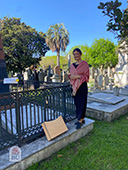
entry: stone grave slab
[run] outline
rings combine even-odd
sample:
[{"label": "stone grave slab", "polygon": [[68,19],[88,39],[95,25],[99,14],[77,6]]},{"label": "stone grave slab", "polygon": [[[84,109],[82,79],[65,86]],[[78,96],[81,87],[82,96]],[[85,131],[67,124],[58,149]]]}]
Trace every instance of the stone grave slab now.
[{"label": "stone grave slab", "polygon": [[[46,109],[46,117],[45,117],[44,112],[44,108],[40,106],[39,105],[39,109],[35,104],[35,109],[33,104],[28,104],[28,105],[21,107],[20,108],[21,127],[21,130],[27,129],[31,127],[31,126],[35,126],[37,124],[41,124],[42,122],[57,118],[58,117],[57,110],[56,113],[53,112],[56,112],[52,109]],[[10,109],[6,111],[7,121],[6,120],[4,111],[1,111],[1,114],[2,126],[5,130],[6,128],[6,123],[7,125],[8,131],[11,135],[11,113],[12,115],[12,133],[14,134],[18,133],[16,131],[16,112],[15,108],[13,108],[10,113]],[[59,115],[62,115],[62,112],[59,112]],[[46,119],[47,120],[44,120],[44,116]],[[30,108],[31,106],[31,110]]]},{"label": "stone grave slab", "polygon": [[[127,112],[128,114],[128,97],[126,96],[124,96],[125,100],[122,101],[115,104],[111,104],[111,100],[110,103],[104,102],[100,100],[99,101],[93,98],[91,101],[88,97],[87,110],[86,115],[91,118],[96,118],[98,120],[105,121],[109,122],[116,119],[122,115],[126,114]],[[112,95],[115,97],[117,96]]]},{"label": "stone grave slab", "polygon": [[103,93],[96,93],[91,95],[90,95],[88,99],[92,101],[101,102],[102,103],[106,103],[114,105],[121,102],[125,100],[127,98],[124,96],[114,96],[113,94]]}]

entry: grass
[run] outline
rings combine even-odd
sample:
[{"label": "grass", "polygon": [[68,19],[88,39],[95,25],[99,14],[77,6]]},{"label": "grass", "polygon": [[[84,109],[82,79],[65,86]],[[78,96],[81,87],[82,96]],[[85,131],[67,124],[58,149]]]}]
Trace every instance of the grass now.
[{"label": "grass", "polygon": [[92,131],[86,136],[80,139],[76,142],[72,143],[47,159],[39,163],[34,164],[33,166],[28,169],[31,170],[128,170],[128,121],[126,118],[128,114],[127,114],[112,122],[103,122],[97,121],[94,123],[94,127]]}]

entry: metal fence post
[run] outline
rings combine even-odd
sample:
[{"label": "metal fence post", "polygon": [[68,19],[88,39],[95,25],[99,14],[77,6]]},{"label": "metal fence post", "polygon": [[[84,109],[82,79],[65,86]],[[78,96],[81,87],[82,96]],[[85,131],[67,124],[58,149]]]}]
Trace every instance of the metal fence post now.
[{"label": "metal fence post", "polygon": [[20,101],[19,92],[16,92],[16,101],[15,105],[16,113],[16,129],[17,127],[16,131],[17,129],[18,139],[18,145],[21,146],[21,124],[20,111]]},{"label": "metal fence post", "polygon": [[66,121],[66,88],[63,84],[62,91],[62,103],[63,117],[64,121]]}]

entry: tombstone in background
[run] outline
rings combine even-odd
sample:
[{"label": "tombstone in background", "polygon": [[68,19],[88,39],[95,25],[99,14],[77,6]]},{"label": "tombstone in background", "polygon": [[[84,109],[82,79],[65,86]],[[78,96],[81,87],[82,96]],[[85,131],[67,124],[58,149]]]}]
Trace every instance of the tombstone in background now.
[{"label": "tombstone in background", "polygon": [[29,79],[28,72],[28,68],[26,68],[24,73],[23,74],[24,81],[30,80]]},{"label": "tombstone in background", "polygon": [[61,76],[60,67],[59,66],[55,66],[54,69],[54,74],[57,74],[60,78]]},{"label": "tombstone in background", "polygon": [[9,71],[8,76],[9,78],[13,77],[13,71]]},{"label": "tombstone in background", "polygon": [[47,70],[46,76],[44,78],[44,82],[51,82],[52,81],[50,75],[49,70]]},{"label": "tombstone in background", "polygon": [[31,68],[28,69],[28,80],[32,82],[33,80],[33,72],[34,66],[33,65],[29,67]]},{"label": "tombstone in background", "polygon": [[49,64],[48,71],[48,76],[51,77],[52,76],[51,73],[51,66]]},{"label": "tombstone in background", "polygon": [[98,74],[97,70],[95,70],[94,77],[94,87],[93,91],[94,93],[98,93],[101,92],[101,88],[99,88],[98,81]]},{"label": "tombstone in background", "polygon": [[97,78],[98,76],[96,72],[94,75],[94,88],[97,89],[98,87],[98,83]]},{"label": "tombstone in background", "polygon": [[109,78],[107,74],[105,74],[104,81],[105,90],[107,88],[105,87],[109,85]]},{"label": "tombstone in background", "polygon": [[44,82],[44,78],[46,75],[46,73],[41,69],[40,68],[39,77],[39,81],[43,83]]},{"label": "tombstone in background", "polygon": [[3,84],[3,79],[8,77],[6,69],[5,56],[4,55],[2,42],[1,35],[0,36],[0,93],[10,92],[9,91],[9,85],[7,84]]},{"label": "tombstone in background", "polygon": [[103,76],[100,74],[97,79],[98,79],[98,85],[100,89],[102,88],[103,84]]},{"label": "tombstone in background", "polygon": [[55,66],[54,69],[54,74],[51,78],[53,83],[54,82],[61,82],[61,76],[60,67],[59,66]]}]

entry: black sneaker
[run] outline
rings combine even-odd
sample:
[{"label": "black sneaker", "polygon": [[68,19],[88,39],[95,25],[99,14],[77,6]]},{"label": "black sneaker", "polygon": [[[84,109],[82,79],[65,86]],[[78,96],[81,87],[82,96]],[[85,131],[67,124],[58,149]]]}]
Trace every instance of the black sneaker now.
[{"label": "black sneaker", "polygon": [[76,126],[76,129],[80,129],[82,125],[82,123],[78,122]]},{"label": "black sneaker", "polygon": [[[83,125],[85,122],[85,120],[83,120],[82,123]],[[73,123],[76,125],[77,125],[78,122]]]}]

